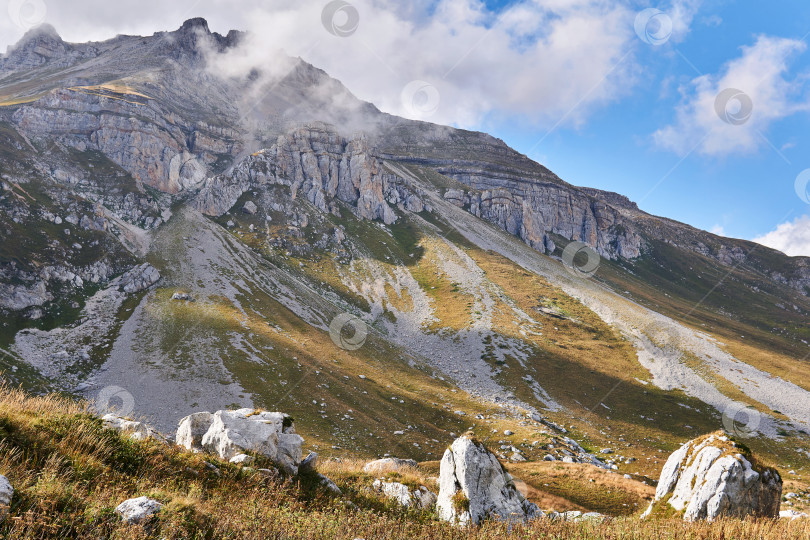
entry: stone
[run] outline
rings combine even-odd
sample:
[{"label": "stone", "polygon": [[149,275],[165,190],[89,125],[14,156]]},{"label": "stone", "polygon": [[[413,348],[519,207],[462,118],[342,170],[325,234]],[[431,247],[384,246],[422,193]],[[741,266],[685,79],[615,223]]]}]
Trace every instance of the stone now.
[{"label": "stone", "polygon": [[315,473],[316,477],[319,481],[320,485],[330,492],[336,495],[341,495],[342,491],[331,479],[320,473]]},{"label": "stone", "polygon": [[416,489],[412,490],[407,486],[398,482],[392,482],[376,479],[372,486],[375,490],[383,495],[396,501],[401,505],[405,507],[411,507],[424,510],[430,510],[436,503],[438,497],[424,486],[420,486]]},{"label": "stone", "polygon": [[300,463],[299,468],[299,473],[308,472],[315,472],[317,466],[318,458],[318,454],[314,452],[310,452]]},{"label": "stone", "polygon": [[102,421],[105,428],[112,429],[129,434],[130,439],[141,440],[152,439],[166,444],[166,439],[156,430],[150,426],[142,422],[133,420],[110,413],[102,416]]},{"label": "stone", "polygon": [[203,450],[202,445],[202,439],[210,427],[213,420],[213,415],[209,412],[197,412],[185,417],[180,420],[176,434],[175,440],[176,444],[190,450],[199,452]]},{"label": "stone", "polygon": [[792,520],[799,519],[804,519],[809,517],[807,513],[799,512],[795,510],[789,509],[788,510],[780,511],[779,516],[780,519],[788,519]]},{"label": "stone", "polygon": [[782,485],[782,479],[775,469],[755,469],[740,447],[722,432],[716,432],[687,442],[671,455],[664,466],[656,491],[655,499],[645,513],[645,517],[651,514],[656,503],[665,499],[669,506],[682,513],[684,521],[713,520],[722,517],[742,518],[747,516],[777,518],[779,514]]},{"label": "stone", "polygon": [[228,461],[246,450],[268,457],[289,475],[298,474],[298,466],[301,462],[303,438],[296,434],[292,421],[288,415],[278,412],[258,412],[253,409],[247,408],[234,411],[218,411],[212,414],[207,412],[195,413],[184,418],[179,422],[176,440],[178,444],[192,450],[211,452]]},{"label": "stone", "polygon": [[526,521],[543,515],[536,505],[527,501],[517,489],[511,476],[507,473],[494,454],[487,449],[483,444],[470,435],[463,435],[454,441],[444,454],[440,464],[440,487],[437,503],[437,511],[439,519],[463,526],[468,525],[477,525],[488,519],[497,519],[503,521]]},{"label": "stone", "polygon": [[14,489],[8,479],[4,476],[0,474],[0,522],[4,521],[8,515],[10,510],[10,506],[14,493]]},{"label": "stone", "polygon": [[159,281],[161,277],[157,269],[147,263],[145,263],[134,268],[122,275],[119,279],[119,290],[130,294],[140,292],[150,287]]},{"label": "stone", "polygon": [[156,513],[160,511],[163,505],[157,501],[144,496],[124,501],[115,508],[115,512],[121,516],[123,522],[127,524],[142,524],[150,520]]},{"label": "stone", "polygon": [[242,211],[247,214],[254,215],[255,215],[258,209],[255,203],[251,201],[247,201],[243,206]]},{"label": "stone", "polygon": [[379,474],[398,471],[404,468],[414,468],[418,466],[416,461],[409,459],[404,459],[389,457],[368,462],[363,468],[363,472],[370,474]]},{"label": "stone", "polygon": [[238,454],[229,459],[229,462],[233,464],[250,464],[255,461],[255,457],[245,454]]}]

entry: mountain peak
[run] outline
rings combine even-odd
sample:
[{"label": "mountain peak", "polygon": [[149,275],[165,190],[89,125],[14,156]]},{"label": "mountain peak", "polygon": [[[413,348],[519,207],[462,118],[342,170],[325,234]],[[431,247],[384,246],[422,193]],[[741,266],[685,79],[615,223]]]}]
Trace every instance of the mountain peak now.
[{"label": "mountain peak", "polygon": [[51,24],[42,24],[27,31],[17,43],[9,48],[0,67],[5,68],[31,68],[42,64],[53,58],[63,57],[69,48]]},{"label": "mountain peak", "polygon": [[210,30],[206,19],[201,17],[197,17],[186,20],[183,24],[177,31],[185,33],[197,30],[200,30],[207,34],[210,34]]},{"label": "mountain peak", "polygon": [[18,42],[13,47],[13,49],[20,49],[32,43],[35,44],[47,43],[54,44],[65,44],[58,32],[51,24],[44,23],[28,30]]}]

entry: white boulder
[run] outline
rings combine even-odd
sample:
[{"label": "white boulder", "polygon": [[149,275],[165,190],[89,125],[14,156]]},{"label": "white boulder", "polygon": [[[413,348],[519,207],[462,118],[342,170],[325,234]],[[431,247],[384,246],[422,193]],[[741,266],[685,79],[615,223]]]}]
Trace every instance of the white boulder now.
[{"label": "white boulder", "polygon": [[660,501],[683,513],[684,521],[713,520],[719,517],[739,517],[752,516],[775,518],[779,516],[782,480],[775,469],[755,468],[745,456],[748,452],[720,432],[688,441],[670,456],[663,468],[654,500],[643,516],[651,515],[655,504]]},{"label": "white boulder", "polygon": [[396,500],[401,505],[405,507],[412,507],[425,510],[431,509],[437,503],[437,496],[424,486],[420,486],[413,490],[404,484],[397,482],[390,482],[377,479],[373,484],[373,488],[378,492],[389,498]]},{"label": "white boulder", "polygon": [[416,461],[409,459],[402,459],[389,457],[368,462],[363,468],[363,472],[370,474],[379,474],[389,472],[395,472],[405,468],[414,468],[418,465]]},{"label": "white boulder", "polygon": [[301,462],[303,438],[296,434],[290,416],[279,412],[257,412],[253,409],[248,408],[234,411],[218,411],[214,413],[196,413],[183,418],[179,423],[177,435],[177,443],[191,450],[202,450],[214,453],[227,460],[248,451],[269,457],[287,473],[293,475],[298,474],[298,466]]},{"label": "white boulder", "polygon": [[14,494],[14,489],[8,479],[4,476],[0,474],[0,522],[4,521],[8,515],[12,498]]},{"label": "white boulder", "polygon": [[544,515],[536,505],[527,501],[517,489],[512,478],[505,470],[496,457],[480,442],[467,434],[455,440],[445,452],[440,464],[440,488],[437,503],[437,510],[440,519],[461,525],[471,524],[476,525],[487,519],[497,519],[503,521],[524,521]]},{"label": "white boulder", "polygon": [[780,511],[778,516],[782,519],[788,519],[792,520],[805,518],[809,517],[807,513],[799,512],[795,510],[790,509],[788,510]]},{"label": "white boulder", "polygon": [[112,429],[129,434],[129,437],[135,440],[142,440],[151,439],[165,443],[166,441],[164,437],[152,427],[142,422],[136,421],[110,413],[102,417],[103,424],[105,428]]},{"label": "white boulder", "polygon": [[129,524],[139,524],[149,520],[155,514],[161,509],[163,505],[157,501],[144,496],[136,498],[129,499],[121,503],[115,508],[115,512],[121,516],[123,522]]},{"label": "white boulder", "polygon": [[190,450],[198,452],[202,451],[202,439],[210,427],[213,421],[213,414],[209,412],[197,412],[185,417],[180,420],[176,434],[176,444]]}]

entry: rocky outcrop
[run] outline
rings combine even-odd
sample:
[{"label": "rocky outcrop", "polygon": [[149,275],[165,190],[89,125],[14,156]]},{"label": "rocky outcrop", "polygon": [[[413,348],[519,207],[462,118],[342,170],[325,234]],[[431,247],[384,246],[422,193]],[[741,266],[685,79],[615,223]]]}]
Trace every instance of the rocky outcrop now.
[{"label": "rocky outcrop", "polygon": [[745,451],[720,431],[688,442],[671,455],[664,466],[656,491],[655,499],[644,515],[651,515],[657,504],[668,505],[682,514],[685,521],[712,520],[722,517],[741,517],[750,516],[773,518],[779,517],[780,500],[782,489],[782,479],[776,470],[754,466],[746,456]]},{"label": "rocky outcrop", "polygon": [[217,216],[230,210],[242,194],[253,187],[268,185],[288,185],[292,199],[302,195],[318,209],[324,212],[337,213],[336,199],[351,205],[360,218],[381,221],[386,224],[394,223],[397,218],[391,206],[401,205],[406,211],[419,212],[423,210],[423,201],[405,185],[403,179],[384,171],[381,161],[375,158],[367,140],[363,137],[349,140],[342,137],[326,125],[316,125],[300,128],[280,137],[272,147],[246,158],[231,171],[208,180],[196,199],[197,208],[205,214]]},{"label": "rocky outcrop", "polygon": [[[181,127],[173,120],[179,120],[155,102],[140,94],[117,95],[90,87],[86,88],[75,87],[55,90],[31,104],[20,107],[11,117],[18,129],[32,137],[64,137],[66,142],[81,149],[90,148],[100,151],[139,181],[166,193],[177,193],[199,184],[207,176],[207,167],[201,153],[192,153],[189,147],[189,140]],[[212,134],[206,134],[206,142],[203,146],[206,151],[220,148],[233,153],[238,147],[231,138],[223,137],[219,146],[215,141],[219,138]]]},{"label": "rocky outcrop", "polygon": [[129,524],[144,524],[153,518],[152,517],[162,509],[163,505],[157,501],[144,496],[124,501],[115,508],[115,513],[119,515],[124,523]]},{"label": "rocky outcrop", "polygon": [[14,489],[8,479],[4,476],[0,474],[0,522],[4,521],[9,514],[10,506],[14,493]]},{"label": "rocky outcrop", "polygon": [[472,174],[466,169],[439,167],[438,171],[470,186],[473,190],[448,189],[443,197],[452,203],[522,239],[525,243],[541,252],[552,252],[555,244],[548,233],[553,233],[570,240],[581,241],[591,246],[602,256],[613,259],[617,257],[634,258],[640,255],[644,242],[632,223],[618,209],[595,197],[559,182],[550,182],[504,174],[498,175],[486,170],[482,163],[479,174]]},{"label": "rocky outcrop", "polygon": [[122,275],[119,281],[119,290],[128,293],[135,293],[140,292],[150,287],[159,281],[161,277],[157,269],[147,263],[145,263],[134,268]]},{"label": "rocky outcrop", "polygon": [[179,424],[176,437],[177,444],[190,450],[211,452],[226,460],[248,451],[268,457],[281,467],[287,474],[294,475],[298,473],[298,467],[301,462],[303,438],[296,434],[292,420],[288,415],[278,412],[260,412],[253,409],[240,409],[235,411],[218,411],[212,414],[207,412],[195,413],[182,419]]},{"label": "rocky outcrop", "polygon": [[9,49],[8,53],[0,58],[0,73],[8,71],[25,70],[39,67],[47,63],[54,67],[67,67],[81,60],[91,58],[97,54],[96,49],[90,45],[75,45],[64,42],[54,28],[48,24],[43,24],[28,31],[19,42]]},{"label": "rocky outcrop", "polygon": [[395,500],[402,506],[409,508],[416,508],[422,510],[429,510],[436,504],[437,496],[424,486],[419,486],[413,490],[400,482],[391,482],[378,479],[374,481],[372,486],[374,490],[388,498]]},{"label": "rocky outcrop", "polygon": [[526,521],[543,515],[536,505],[527,501],[517,489],[511,476],[507,473],[494,454],[489,451],[485,446],[470,435],[465,435],[455,440],[445,452],[440,464],[440,487],[437,504],[438,515],[440,519],[461,525],[471,524],[476,525],[487,519],[495,519],[503,521]]},{"label": "rocky outcrop", "polygon": [[10,310],[23,310],[29,307],[36,306],[41,306],[54,298],[47,290],[45,282],[40,281],[30,286],[22,285],[15,285],[0,283],[0,308]]}]

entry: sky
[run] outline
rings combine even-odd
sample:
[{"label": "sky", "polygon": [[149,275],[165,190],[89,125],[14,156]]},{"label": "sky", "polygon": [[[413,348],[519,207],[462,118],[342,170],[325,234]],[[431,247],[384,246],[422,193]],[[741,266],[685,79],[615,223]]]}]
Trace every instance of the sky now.
[{"label": "sky", "polygon": [[120,33],[150,35],[156,31],[176,29],[186,18],[205,16],[212,30],[224,33],[233,28],[250,31],[252,36],[231,66],[268,64],[278,49],[307,60],[343,82],[356,95],[393,114],[492,133],[571,183],[625,194],[643,210],[730,237],[751,239],[793,255],[810,255],[810,9],[808,0],[661,0],[484,0],[417,0],[406,3],[389,0],[178,0],[169,4],[162,0],[0,0],[8,8],[0,13],[0,50],[16,42],[29,27],[46,21],[68,41],[104,40]]}]

